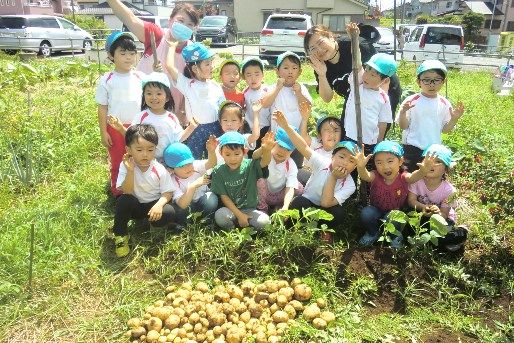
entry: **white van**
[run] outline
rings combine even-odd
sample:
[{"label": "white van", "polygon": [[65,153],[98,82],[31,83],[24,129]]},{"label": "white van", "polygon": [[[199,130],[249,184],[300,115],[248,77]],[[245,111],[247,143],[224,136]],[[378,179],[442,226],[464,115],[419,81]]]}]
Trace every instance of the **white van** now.
[{"label": "white van", "polygon": [[403,51],[403,59],[410,61],[423,61],[429,59],[436,59],[448,65],[456,67],[462,66],[464,54],[464,34],[461,26],[441,24],[425,24],[416,26],[412,31],[408,39],[405,43]]}]

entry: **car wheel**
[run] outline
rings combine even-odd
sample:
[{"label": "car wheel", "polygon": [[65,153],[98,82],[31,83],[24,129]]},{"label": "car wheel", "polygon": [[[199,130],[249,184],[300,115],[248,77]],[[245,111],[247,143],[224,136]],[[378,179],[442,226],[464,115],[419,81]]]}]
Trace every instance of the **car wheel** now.
[{"label": "car wheel", "polygon": [[92,41],[88,39],[87,39],[85,40],[84,40],[83,44],[83,48],[82,52],[85,52],[87,50],[91,50],[92,46]]},{"label": "car wheel", "polygon": [[48,41],[44,41],[40,43],[39,54],[43,56],[44,57],[49,57],[51,54],[51,45]]}]

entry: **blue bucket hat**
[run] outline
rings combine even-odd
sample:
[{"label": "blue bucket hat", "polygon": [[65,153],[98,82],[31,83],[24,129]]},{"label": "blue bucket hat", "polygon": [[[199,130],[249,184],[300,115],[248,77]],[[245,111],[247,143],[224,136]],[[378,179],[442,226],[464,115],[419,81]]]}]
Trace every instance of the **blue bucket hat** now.
[{"label": "blue bucket hat", "polygon": [[177,142],[171,144],[167,146],[163,153],[163,157],[165,164],[169,167],[174,168],[178,168],[183,166],[194,162],[194,158],[192,153],[189,147],[182,143]]},{"label": "blue bucket hat", "polygon": [[124,36],[128,37],[133,40],[134,40],[134,38],[130,32],[113,31],[107,38],[105,44],[105,49],[108,53],[110,49],[110,48],[115,41]]},{"label": "blue bucket hat", "polygon": [[280,67],[280,66],[285,58],[289,56],[292,56],[296,58],[300,61],[301,61],[300,57],[295,53],[291,51],[287,51],[277,56],[277,60],[276,65],[277,68]]},{"label": "blue bucket hat", "polygon": [[[280,128],[278,128],[275,135],[275,141],[276,139],[278,145],[285,149],[289,151],[294,151],[295,147],[287,133],[284,129]],[[294,130],[298,132],[298,131],[299,130],[294,127],[292,127]]]},{"label": "blue bucket hat", "polygon": [[371,67],[380,73],[389,77],[395,74],[397,70],[397,64],[393,57],[393,56],[383,53],[377,53],[370,58],[365,64]]},{"label": "blue bucket hat", "polygon": [[264,64],[262,60],[260,58],[256,57],[246,57],[241,63],[240,68],[242,72],[246,66],[249,62],[254,61],[258,62],[260,65],[262,70],[264,70]]},{"label": "blue bucket hat", "polygon": [[340,141],[340,142],[336,144],[333,150],[332,155],[333,155],[339,150],[342,148],[347,149],[353,156],[359,150],[357,146],[358,145],[351,141]]},{"label": "blue bucket hat", "polygon": [[385,140],[380,142],[375,146],[373,150],[373,154],[376,154],[382,152],[390,153],[398,157],[403,157],[404,153],[404,150],[402,146],[397,142],[388,140]]},{"label": "blue bucket hat", "polygon": [[417,69],[417,76],[418,76],[424,72],[430,70],[435,70],[433,69],[441,70],[446,76],[447,72],[447,69],[445,65],[441,62],[438,60],[427,60],[423,62],[422,62]]},{"label": "blue bucket hat", "polygon": [[316,128],[317,132],[320,132],[321,127],[323,123],[327,120],[333,120],[338,122],[341,120],[337,117],[333,116],[323,116],[319,118],[318,118],[316,122]]},{"label": "blue bucket hat", "polygon": [[219,146],[220,148],[226,145],[231,144],[235,144],[244,146],[246,142],[245,138],[244,137],[241,133],[235,131],[225,132],[222,136],[220,136],[218,140]]},{"label": "blue bucket hat", "polygon": [[168,77],[166,74],[157,72],[153,72],[150,74],[146,75],[142,81],[142,87],[144,88],[147,83],[152,82],[160,83],[167,87],[168,88],[170,88],[170,82]]},{"label": "blue bucket hat", "polygon": [[435,157],[441,160],[447,167],[451,167],[452,165],[452,151],[447,147],[443,145],[439,144],[432,144],[423,151],[422,156],[424,157],[428,155],[435,155]]},{"label": "blue bucket hat", "polygon": [[195,42],[184,47],[182,51],[182,55],[184,59],[187,63],[195,62],[199,62],[210,58],[216,54],[208,48],[203,44],[199,42]]}]

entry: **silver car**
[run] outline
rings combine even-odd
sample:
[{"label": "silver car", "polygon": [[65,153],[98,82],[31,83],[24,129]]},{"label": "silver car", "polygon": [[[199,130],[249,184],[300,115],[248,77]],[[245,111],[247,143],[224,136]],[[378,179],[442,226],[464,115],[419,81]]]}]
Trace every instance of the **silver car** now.
[{"label": "silver car", "polygon": [[[384,27],[376,27],[380,35],[380,39],[376,42],[372,44],[376,49],[379,52],[388,53],[392,54],[394,50],[394,43],[395,37],[393,32],[392,29]],[[397,45],[397,49],[399,48]]]},{"label": "silver car", "polygon": [[39,15],[0,15],[0,50],[22,50],[35,51],[47,58],[52,52],[66,50],[83,50],[90,49],[92,45],[93,39],[91,35],[71,22],[63,18],[55,16]]}]

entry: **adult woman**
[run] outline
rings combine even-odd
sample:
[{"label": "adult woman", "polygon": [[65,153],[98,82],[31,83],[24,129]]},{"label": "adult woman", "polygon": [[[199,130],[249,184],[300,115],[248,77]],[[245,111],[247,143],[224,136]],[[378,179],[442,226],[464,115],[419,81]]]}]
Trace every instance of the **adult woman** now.
[{"label": "adult woman", "polygon": [[[334,34],[326,27],[322,25],[316,25],[309,29],[306,33],[304,40],[304,47],[313,67],[318,85],[317,90],[320,96],[325,102],[329,102],[333,97],[334,92],[344,97],[345,105],[350,91],[348,80],[349,74],[352,70],[351,42],[349,37],[342,37],[336,38]],[[390,81],[388,92],[390,99],[393,117],[400,98],[401,92],[398,77],[393,75]],[[361,38],[360,43],[361,58],[363,63],[367,61],[376,51],[372,44],[372,41]],[[373,36],[377,37],[378,33],[373,27],[367,26],[361,26],[361,36]],[[345,106],[343,106],[341,117],[341,121],[343,125],[344,112]]]},{"label": "adult woman", "polygon": [[[191,4],[185,3],[176,4],[170,16],[169,25],[169,30],[164,30],[153,23],[147,22],[135,16],[134,13],[119,0],[107,0],[114,13],[137,38],[141,42],[144,44],[144,53],[137,66],[137,70],[143,71],[148,74],[153,71],[153,60],[150,37],[153,31],[156,43],[156,51],[158,58],[162,65],[165,65],[168,46],[166,39],[174,41],[180,41],[175,51],[175,66],[180,70],[184,70],[185,62],[181,54],[183,47],[188,44],[192,34],[199,22],[199,18],[195,9]],[[184,110],[184,97],[174,86],[171,90],[175,105],[175,112],[183,125],[187,125],[187,121]],[[166,67],[163,71],[167,74]]]}]

